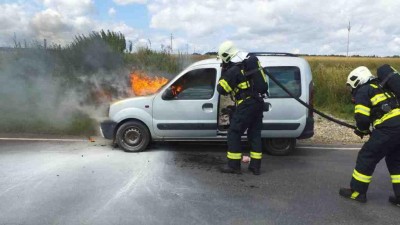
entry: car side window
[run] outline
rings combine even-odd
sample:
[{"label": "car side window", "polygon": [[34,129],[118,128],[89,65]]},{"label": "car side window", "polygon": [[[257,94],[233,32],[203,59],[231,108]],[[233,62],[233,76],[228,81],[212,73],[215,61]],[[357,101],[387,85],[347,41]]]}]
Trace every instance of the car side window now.
[{"label": "car side window", "polygon": [[[297,67],[267,67],[267,71],[272,74],[275,78],[295,96],[297,97],[301,96],[301,80],[300,69]],[[270,83],[269,84],[269,94],[270,94],[269,98],[289,98],[290,96],[281,88],[273,81],[269,79]]]},{"label": "car side window", "polygon": [[216,80],[216,75],[217,71],[213,68],[205,68],[203,69],[196,69],[188,72],[181,77],[171,85],[171,89],[174,96],[174,99],[179,100],[208,99],[210,99],[214,96]]}]

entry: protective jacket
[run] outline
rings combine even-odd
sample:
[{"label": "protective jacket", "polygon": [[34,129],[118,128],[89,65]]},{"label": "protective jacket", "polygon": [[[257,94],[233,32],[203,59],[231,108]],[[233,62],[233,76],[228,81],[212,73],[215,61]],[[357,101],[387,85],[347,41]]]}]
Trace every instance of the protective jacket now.
[{"label": "protective jacket", "polygon": [[268,95],[268,79],[257,57],[253,55],[248,55],[242,62],[234,63],[230,62],[222,65],[222,75],[218,85],[217,89],[219,93],[225,95],[230,94],[234,99],[237,105],[241,103],[246,99],[250,97],[260,97],[264,95]]},{"label": "protective jacket", "polygon": [[387,127],[393,127],[400,126],[400,109],[397,103],[396,97],[391,92],[384,90],[380,88],[377,80],[373,80],[359,87],[354,95],[355,105],[355,117],[357,129],[362,132],[368,132],[371,124],[376,128]]}]

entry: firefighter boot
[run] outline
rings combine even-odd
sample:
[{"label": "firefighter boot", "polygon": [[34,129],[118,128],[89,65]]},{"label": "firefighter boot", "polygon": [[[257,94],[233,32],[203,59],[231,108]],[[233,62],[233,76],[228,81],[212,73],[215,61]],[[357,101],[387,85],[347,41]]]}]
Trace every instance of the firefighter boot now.
[{"label": "firefighter boot", "polygon": [[260,171],[261,161],[260,159],[251,159],[250,164],[248,168],[248,170],[252,172],[255,175],[260,175]]},{"label": "firefighter boot", "polygon": [[389,198],[389,202],[395,205],[400,207],[400,196],[395,197],[397,196],[390,196]]},{"label": "firefighter boot", "polygon": [[229,159],[228,162],[228,164],[221,168],[220,170],[223,174],[224,173],[241,174],[241,169],[240,158],[239,160],[235,160]]},{"label": "firefighter boot", "polygon": [[355,200],[362,203],[366,203],[367,201],[366,195],[364,192],[363,194],[353,190],[349,188],[340,188],[339,194],[344,197],[350,199]]}]

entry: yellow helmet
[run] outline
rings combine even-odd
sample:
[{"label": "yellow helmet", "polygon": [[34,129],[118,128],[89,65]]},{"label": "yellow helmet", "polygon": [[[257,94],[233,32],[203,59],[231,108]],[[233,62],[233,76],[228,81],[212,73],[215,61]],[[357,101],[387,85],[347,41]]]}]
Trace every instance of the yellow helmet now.
[{"label": "yellow helmet", "polygon": [[226,63],[230,61],[232,57],[233,57],[239,52],[238,50],[234,45],[232,41],[224,41],[219,47],[218,54],[219,58],[221,58],[224,63]]}]

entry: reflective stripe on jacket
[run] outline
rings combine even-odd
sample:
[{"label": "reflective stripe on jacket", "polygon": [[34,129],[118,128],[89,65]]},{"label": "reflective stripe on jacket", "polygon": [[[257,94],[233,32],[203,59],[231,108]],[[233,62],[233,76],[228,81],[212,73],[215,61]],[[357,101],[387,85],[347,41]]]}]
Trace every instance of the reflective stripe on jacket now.
[{"label": "reflective stripe on jacket", "polygon": [[[374,127],[387,126],[387,127],[400,126],[400,108],[395,108],[386,113],[380,110],[382,104],[387,104],[393,99],[394,95],[392,93],[384,92],[376,84],[372,83],[368,83],[358,88],[354,96],[355,100],[355,108],[354,110],[357,128],[358,130],[362,131],[368,131],[371,123]],[[374,112],[381,112],[379,116]]]}]

